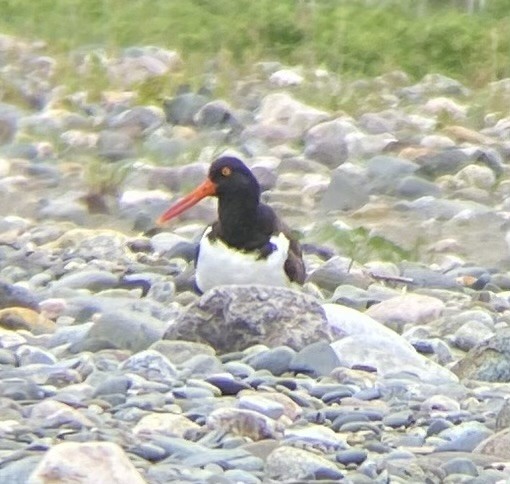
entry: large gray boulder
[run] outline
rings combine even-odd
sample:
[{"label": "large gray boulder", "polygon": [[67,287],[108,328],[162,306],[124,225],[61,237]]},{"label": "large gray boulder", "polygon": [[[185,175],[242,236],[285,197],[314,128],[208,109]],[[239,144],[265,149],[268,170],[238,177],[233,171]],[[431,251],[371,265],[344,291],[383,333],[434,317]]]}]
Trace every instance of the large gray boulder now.
[{"label": "large gray boulder", "polygon": [[211,345],[220,353],[242,350],[256,344],[264,344],[270,347],[286,345],[298,351],[311,343],[319,341],[334,341],[339,336],[334,329],[329,328],[322,308],[319,302],[309,295],[287,288],[251,285],[218,286],[207,292],[166,330],[164,338],[186,340],[206,343]]}]

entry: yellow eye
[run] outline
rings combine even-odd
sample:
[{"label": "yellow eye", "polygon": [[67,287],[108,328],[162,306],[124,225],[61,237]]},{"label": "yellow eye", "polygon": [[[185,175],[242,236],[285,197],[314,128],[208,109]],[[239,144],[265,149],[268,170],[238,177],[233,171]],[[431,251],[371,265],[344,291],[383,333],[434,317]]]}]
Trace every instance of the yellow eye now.
[{"label": "yellow eye", "polygon": [[230,176],[232,172],[231,168],[227,166],[226,166],[221,169],[221,174],[226,177]]}]

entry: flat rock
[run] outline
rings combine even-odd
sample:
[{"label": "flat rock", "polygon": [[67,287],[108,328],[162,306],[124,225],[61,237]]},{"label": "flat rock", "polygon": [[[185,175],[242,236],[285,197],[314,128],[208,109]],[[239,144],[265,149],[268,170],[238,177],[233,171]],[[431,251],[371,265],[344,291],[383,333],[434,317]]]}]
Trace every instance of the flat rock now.
[{"label": "flat rock", "polygon": [[72,482],[78,484],[96,484],[101,482],[113,484],[145,484],[145,481],[119,445],[111,442],[95,442],[83,443],[65,442],[52,447],[44,456],[28,479],[28,484],[48,484],[52,482]]},{"label": "flat rock", "polygon": [[305,347],[294,356],[289,365],[289,369],[294,372],[308,374],[315,377],[329,375],[340,363],[337,355],[331,346],[331,345],[324,341],[318,341],[320,342],[313,343]]},{"label": "flat rock", "polygon": [[88,347],[92,341],[103,342],[99,347],[108,348],[122,348],[131,350],[135,352],[146,349],[153,343],[161,338],[165,331],[167,324],[155,318],[148,315],[128,310],[119,309],[105,312],[99,318],[87,334],[86,339],[75,344],[74,351],[81,351],[81,347]]},{"label": "flat rock", "polygon": [[214,347],[218,352],[223,353],[241,350],[256,344],[264,344],[270,347],[285,346],[298,350],[313,342],[324,340],[332,342],[335,338],[335,330],[327,326],[323,310],[317,300],[310,296],[291,289],[248,285],[244,286],[221,286],[208,291],[197,301],[191,304],[184,314],[171,324],[165,334],[164,339],[180,339],[207,343]]},{"label": "flat rock", "polygon": [[450,383],[458,381],[454,374],[418,353],[404,338],[367,315],[350,308],[334,304],[327,304],[323,305],[330,325],[343,333],[344,337],[331,344],[342,366],[373,366],[382,376],[397,373],[402,370],[415,374],[423,381],[435,383]]}]

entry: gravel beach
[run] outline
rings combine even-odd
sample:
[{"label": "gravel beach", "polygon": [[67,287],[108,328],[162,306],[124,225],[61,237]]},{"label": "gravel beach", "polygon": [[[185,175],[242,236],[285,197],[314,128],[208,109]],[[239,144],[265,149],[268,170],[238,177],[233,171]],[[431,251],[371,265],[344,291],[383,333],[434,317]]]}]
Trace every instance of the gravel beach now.
[{"label": "gravel beach", "polygon": [[[213,67],[198,91],[182,88],[157,105],[139,101],[137,86],[159,76],[172,76],[186,60],[176,52],[153,46],[135,46],[111,56],[92,49],[73,53],[77,80],[91,69],[103,69],[114,88],[94,96],[87,84],[74,91],[59,80],[58,62],[43,44],[0,35],[0,482],[9,484],[96,483],[298,483],[302,482],[476,484],[510,482],[510,243],[510,78],[473,91],[454,79],[432,73],[415,83],[404,72],[388,72],[376,78],[350,81],[323,70],[309,70],[268,62],[254,66],[252,76],[238,79],[228,101],[215,96]],[[200,296],[193,289],[193,259],[199,235],[216,216],[215,200],[205,200],[163,229],[154,222],[166,207],[203,179],[213,158],[224,151],[236,152],[252,170],[264,190],[263,197],[299,235],[309,278],[303,287],[220,286]],[[352,107],[340,112],[306,100],[309,92],[352,99]]]}]

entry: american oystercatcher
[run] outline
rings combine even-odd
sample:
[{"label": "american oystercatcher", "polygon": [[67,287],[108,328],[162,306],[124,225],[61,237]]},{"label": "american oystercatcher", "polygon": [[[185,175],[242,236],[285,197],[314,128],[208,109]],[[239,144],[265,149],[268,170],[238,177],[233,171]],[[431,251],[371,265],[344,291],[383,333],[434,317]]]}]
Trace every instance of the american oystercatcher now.
[{"label": "american oystercatcher", "polygon": [[260,202],[260,185],[248,167],[235,156],[221,156],[212,163],[208,176],[204,182],[162,214],[158,220],[159,225],[169,221],[194,205],[207,196],[216,196],[218,200],[218,220],[206,229],[200,241],[196,261],[196,285],[200,291],[204,292],[218,285],[231,284],[259,284],[275,286],[285,286],[293,282],[303,284],[306,274],[299,243],[290,236],[288,229],[269,206]]}]

